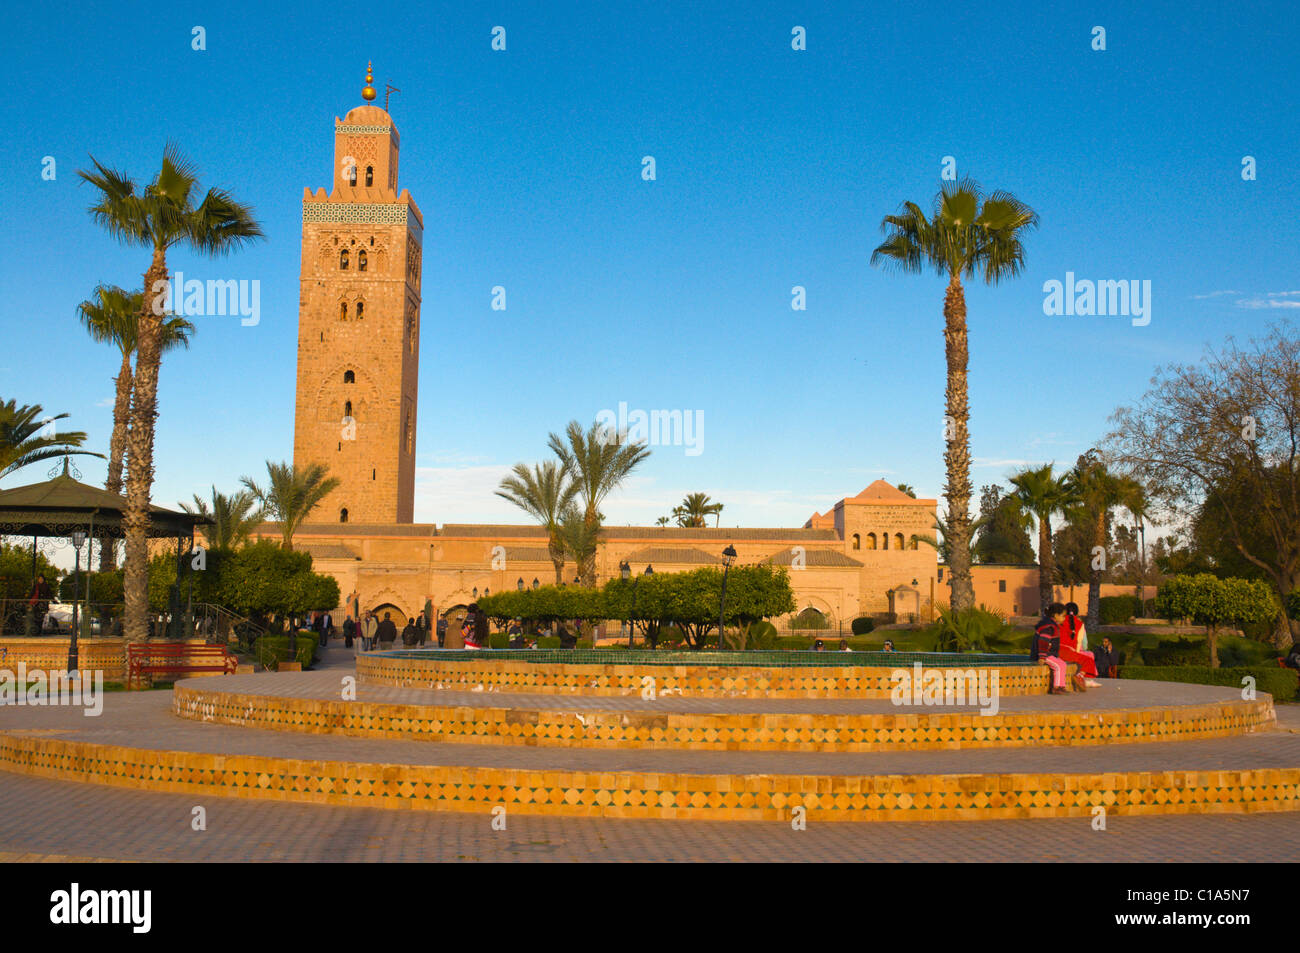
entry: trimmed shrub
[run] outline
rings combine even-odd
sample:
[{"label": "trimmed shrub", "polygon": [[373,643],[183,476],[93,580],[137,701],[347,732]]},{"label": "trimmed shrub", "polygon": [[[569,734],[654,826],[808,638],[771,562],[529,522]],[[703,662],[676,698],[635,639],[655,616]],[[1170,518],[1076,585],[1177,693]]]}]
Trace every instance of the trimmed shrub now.
[{"label": "trimmed shrub", "polygon": [[542,649],[559,649],[561,645],[560,637],[547,635],[548,636],[539,636],[536,641],[537,648]]},{"label": "trimmed shrub", "polygon": [[854,619],[851,624],[851,633],[856,636],[868,634],[873,631],[875,624],[874,619],[868,616],[862,616]]},{"label": "trimmed shrub", "polygon": [[1275,666],[1264,666],[1211,669],[1203,666],[1122,666],[1119,673],[1121,678],[1222,686],[1241,689],[1243,677],[1250,676],[1255,679],[1257,691],[1269,693],[1277,702],[1289,702],[1295,700],[1300,674],[1294,670]]},{"label": "trimmed shrub", "polygon": [[1142,609],[1136,596],[1126,595],[1101,597],[1099,607],[1100,622],[1104,625],[1122,625],[1140,614]]},{"label": "trimmed shrub", "polygon": [[[278,668],[279,661],[290,660],[295,657],[290,651],[288,634],[284,635],[263,635],[255,641],[251,653],[258,663],[268,670]],[[318,641],[318,634],[308,631],[303,631],[298,633],[296,658],[301,664],[305,671],[313,661]]]},{"label": "trimmed shrub", "polygon": [[505,649],[509,647],[509,636],[503,632],[489,633],[489,648],[494,649]]},{"label": "trimmed shrub", "polygon": [[1208,666],[1209,662],[1208,646],[1204,640],[1179,639],[1170,640],[1160,640],[1155,648],[1147,648],[1143,654],[1147,666]]}]

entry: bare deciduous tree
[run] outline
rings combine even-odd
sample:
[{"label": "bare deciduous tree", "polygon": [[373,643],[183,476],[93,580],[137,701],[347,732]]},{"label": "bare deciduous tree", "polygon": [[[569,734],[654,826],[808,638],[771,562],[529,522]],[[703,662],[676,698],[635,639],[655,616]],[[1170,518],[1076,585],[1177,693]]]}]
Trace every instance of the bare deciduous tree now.
[{"label": "bare deciduous tree", "polygon": [[[1134,407],[1120,407],[1112,417],[1116,429],[1106,439],[1117,459],[1151,488],[1153,497],[1188,522],[1208,500],[1222,513],[1231,543],[1245,560],[1259,568],[1285,606],[1300,573],[1300,341],[1292,325],[1280,323],[1242,347],[1231,337],[1219,351],[1207,347],[1202,364],[1171,365],[1158,371],[1149,390]],[[1288,627],[1283,613],[1274,636],[1279,649],[1300,635],[1295,620]],[[1260,534],[1246,531],[1250,525],[1261,526],[1269,545],[1259,545]],[[1224,487],[1242,487],[1248,492],[1223,492]]]}]

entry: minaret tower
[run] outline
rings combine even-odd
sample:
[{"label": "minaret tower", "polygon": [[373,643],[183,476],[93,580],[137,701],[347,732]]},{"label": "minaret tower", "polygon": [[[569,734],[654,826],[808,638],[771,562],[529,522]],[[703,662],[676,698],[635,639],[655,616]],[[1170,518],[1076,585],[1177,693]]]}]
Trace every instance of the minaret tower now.
[{"label": "minaret tower", "polygon": [[296,467],[322,463],[341,483],[312,512],[309,522],[410,523],[413,519],[415,440],[418,379],[422,215],[407,191],[398,192],[399,133],[387,111],[374,104],[373,71],[368,66],[362,104],[335,121],[332,191],[304,189],[294,453]]}]

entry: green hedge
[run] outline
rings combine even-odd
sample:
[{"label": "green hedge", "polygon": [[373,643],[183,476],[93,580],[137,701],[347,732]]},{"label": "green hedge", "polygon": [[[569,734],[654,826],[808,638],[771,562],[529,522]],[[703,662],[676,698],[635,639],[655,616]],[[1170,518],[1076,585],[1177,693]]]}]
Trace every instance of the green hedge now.
[{"label": "green hedge", "polygon": [[537,648],[542,649],[559,649],[561,646],[561,639],[557,636],[539,636],[536,641]]},{"label": "green hedge", "polygon": [[[252,656],[266,669],[277,668],[280,661],[291,659],[288,635],[264,635],[257,639],[253,645]],[[297,659],[302,665],[303,669],[307,669],[313,661],[318,641],[318,634],[304,630],[297,635]]]},{"label": "green hedge", "polygon": [[867,634],[873,631],[875,623],[873,618],[868,616],[861,616],[852,620],[851,627],[851,631],[854,636],[858,636]]},{"label": "green hedge", "polygon": [[1275,666],[1264,666],[1211,669],[1199,666],[1121,666],[1119,673],[1122,679],[1165,681],[1242,688],[1242,677],[1251,676],[1255,677],[1257,691],[1269,693],[1277,702],[1287,702],[1295,700],[1300,674],[1294,670]]},{"label": "green hedge", "polygon": [[1099,606],[1100,621],[1102,625],[1122,625],[1141,613],[1138,597],[1130,595],[1100,597]]},{"label": "green hedge", "polygon": [[1194,640],[1180,638],[1172,640],[1160,640],[1155,648],[1148,648],[1143,651],[1144,663],[1149,666],[1164,667],[1209,666],[1208,644],[1204,639]]}]

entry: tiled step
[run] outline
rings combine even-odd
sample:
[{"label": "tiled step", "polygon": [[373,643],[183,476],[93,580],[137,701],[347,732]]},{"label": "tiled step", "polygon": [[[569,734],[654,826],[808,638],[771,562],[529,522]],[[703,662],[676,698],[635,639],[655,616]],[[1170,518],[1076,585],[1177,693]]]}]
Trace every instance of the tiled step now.
[{"label": "tiled step", "polygon": [[789,820],[800,812],[810,820],[963,820],[1041,817],[1089,817],[1099,808],[1113,814],[1236,813],[1300,809],[1300,735],[1276,730],[1222,739],[1080,746],[1033,746],[947,751],[824,752],[709,751],[451,744],[270,731],[178,719],[170,714],[164,692],[119,698],[97,719],[84,719],[74,709],[6,709],[0,719],[0,768],[42,776],[162,791],[406,809],[490,812],[499,808],[522,814],[732,820]]},{"label": "tiled step", "polygon": [[681,696],[614,698],[409,689],[365,685],[351,694],[337,675],[307,673],[274,677],[231,676],[178,683],[172,709],[179,717],[239,726],[358,737],[418,740],[433,742],[609,748],[837,752],[979,748],[1027,745],[1091,745],[1124,742],[1180,741],[1243,734],[1273,727],[1273,705],[1268,696],[1246,702],[1232,689],[1149,682],[1110,683],[1083,696],[1016,696],[1000,701],[995,715],[971,706],[899,706],[885,700],[699,699]]}]

